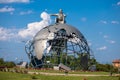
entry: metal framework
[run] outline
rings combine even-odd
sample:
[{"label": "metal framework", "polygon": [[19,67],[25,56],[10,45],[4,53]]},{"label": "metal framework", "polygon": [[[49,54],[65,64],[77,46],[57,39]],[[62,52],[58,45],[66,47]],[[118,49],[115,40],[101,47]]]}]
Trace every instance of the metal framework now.
[{"label": "metal framework", "polygon": [[91,56],[91,52],[86,40],[80,31],[79,31],[75,28],[69,25],[65,24],[65,21],[60,21],[65,19],[62,19],[65,17],[61,11],[61,9],[59,14],[57,14],[59,22],[58,20],[56,23],[56,24],[48,26],[47,26],[38,32],[33,38],[33,40],[28,41],[25,46],[25,50],[29,58],[31,63],[34,68],[49,67],[57,66],[61,63],[67,66],[72,68],[73,69],[81,68],[82,69],[87,70],[89,66],[90,62],[89,62],[92,55]]},{"label": "metal framework", "polygon": [[[54,38],[52,39],[45,38],[35,39],[27,42],[25,48],[25,50],[30,60],[33,67],[38,68],[45,67],[46,65],[50,67],[52,66],[56,66],[60,64],[61,63],[62,63],[72,68],[72,69],[76,69],[76,67],[81,67],[81,69],[88,69],[89,61],[91,55],[90,54],[90,49],[87,43],[87,42],[83,36],[83,34],[81,38],[78,38],[76,34],[75,33],[71,33],[70,35],[67,34],[65,29],[60,29],[59,31],[55,32],[54,33]],[[47,44],[46,48],[44,50],[43,55],[41,59],[38,59],[36,54],[35,52],[35,48],[36,46],[34,45],[36,41],[37,43],[38,41],[42,43],[43,40],[46,40],[46,44]],[[70,62],[68,61],[71,60],[72,60],[73,63],[77,62],[76,61],[76,59],[79,59],[79,64],[76,66],[75,64],[71,66]],[[50,51],[49,49],[50,47]]]}]

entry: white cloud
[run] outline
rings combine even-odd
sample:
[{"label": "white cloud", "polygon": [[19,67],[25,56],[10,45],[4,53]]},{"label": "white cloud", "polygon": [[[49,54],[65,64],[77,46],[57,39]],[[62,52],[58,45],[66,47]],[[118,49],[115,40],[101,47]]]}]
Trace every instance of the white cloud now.
[{"label": "white cloud", "polygon": [[24,15],[33,13],[33,11],[29,10],[25,12],[24,11],[20,12],[20,15]]},{"label": "white cloud", "polygon": [[119,21],[111,21],[112,24],[119,24]]},{"label": "white cloud", "polygon": [[28,24],[26,29],[18,29],[20,30],[16,29],[9,29],[1,27],[0,28],[0,41],[6,41],[15,40],[22,39],[23,40],[24,39],[25,40],[29,38],[30,40],[37,32],[50,24],[50,19],[51,21],[49,14],[45,13],[47,12],[42,12],[40,16],[42,19],[41,21],[37,22],[30,23]]},{"label": "white cloud", "polygon": [[17,30],[15,29],[9,29],[1,27],[0,28],[0,41],[4,41],[12,39],[12,38],[16,38],[17,34],[16,36],[17,33]]},{"label": "white cloud", "polygon": [[116,42],[112,40],[108,41],[112,44],[116,43]]},{"label": "white cloud", "polygon": [[87,41],[89,46],[92,46],[92,42],[93,41],[89,40]]},{"label": "white cloud", "polygon": [[88,19],[86,17],[82,17],[81,20],[83,22],[84,22]]},{"label": "white cloud", "polygon": [[111,44],[113,44],[117,42],[113,40],[112,40],[105,40],[108,42]]},{"label": "white cloud", "polygon": [[29,0],[0,0],[0,3],[29,3],[31,1]]},{"label": "white cloud", "polygon": [[116,42],[116,41],[108,39],[111,38],[107,35],[102,36],[104,37],[105,41],[111,44],[117,43]]},{"label": "white cloud", "polygon": [[100,23],[105,24],[111,24],[109,23],[114,24],[119,24],[119,21],[114,20],[109,22],[104,20],[101,20]]},{"label": "white cloud", "polygon": [[4,6],[6,7],[0,8],[0,12],[13,12],[15,9],[12,7]]},{"label": "white cloud", "polygon": [[116,5],[120,6],[120,1],[116,3],[118,4]]},{"label": "white cloud", "polygon": [[102,36],[105,38],[108,38],[108,36],[106,35]]},{"label": "white cloud", "polygon": [[40,16],[42,19],[42,21],[38,22],[29,23],[27,26],[27,29],[23,29],[18,32],[18,35],[23,38],[32,37],[40,30],[49,25],[50,23],[50,19],[51,21],[49,14],[45,13],[47,12],[42,12]]},{"label": "white cloud", "polygon": [[93,44],[90,42],[88,42],[88,45],[91,46]]},{"label": "white cloud", "polygon": [[105,46],[101,46],[103,47],[97,48],[97,50],[102,51],[107,49],[107,47]]},{"label": "white cloud", "polygon": [[104,24],[107,24],[107,21],[103,20],[99,21]]}]

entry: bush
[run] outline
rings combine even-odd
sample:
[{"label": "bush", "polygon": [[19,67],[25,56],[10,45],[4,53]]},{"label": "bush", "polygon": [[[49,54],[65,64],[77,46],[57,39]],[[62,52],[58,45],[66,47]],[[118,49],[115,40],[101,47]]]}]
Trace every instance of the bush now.
[{"label": "bush", "polygon": [[34,75],[32,75],[31,77],[32,79],[36,79],[38,78]]},{"label": "bush", "polygon": [[4,58],[0,58],[0,66],[10,67],[14,67],[15,65],[15,63],[11,61],[12,62],[8,62],[7,60],[7,62],[2,59]]},{"label": "bush", "polygon": [[112,65],[108,64],[98,64],[100,63],[96,64],[96,67],[97,71],[103,71],[108,72],[112,71],[113,73],[113,69],[114,69]]}]

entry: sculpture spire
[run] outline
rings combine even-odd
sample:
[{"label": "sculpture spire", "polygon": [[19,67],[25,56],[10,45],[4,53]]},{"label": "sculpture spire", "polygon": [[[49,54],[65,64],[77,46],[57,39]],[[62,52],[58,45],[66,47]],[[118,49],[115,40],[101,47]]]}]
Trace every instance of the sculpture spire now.
[{"label": "sculpture spire", "polygon": [[55,14],[51,14],[51,16],[56,16],[57,18],[55,20],[56,23],[61,23],[62,24],[66,23],[65,18],[66,16],[63,12],[61,8],[59,11],[59,13]]}]

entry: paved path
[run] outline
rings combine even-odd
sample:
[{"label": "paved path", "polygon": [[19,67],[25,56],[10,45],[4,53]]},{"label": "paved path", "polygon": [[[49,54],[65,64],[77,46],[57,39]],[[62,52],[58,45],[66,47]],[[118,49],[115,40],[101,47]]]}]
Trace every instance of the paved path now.
[{"label": "paved path", "polygon": [[100,74],[102,75],[92,74],[70,74],[58,73],[53,73],[41,72],[28,72],[28,74],[37,74],[50,75],[55,75],[68,76],[110,76],[108,75],[104,75]]}]

